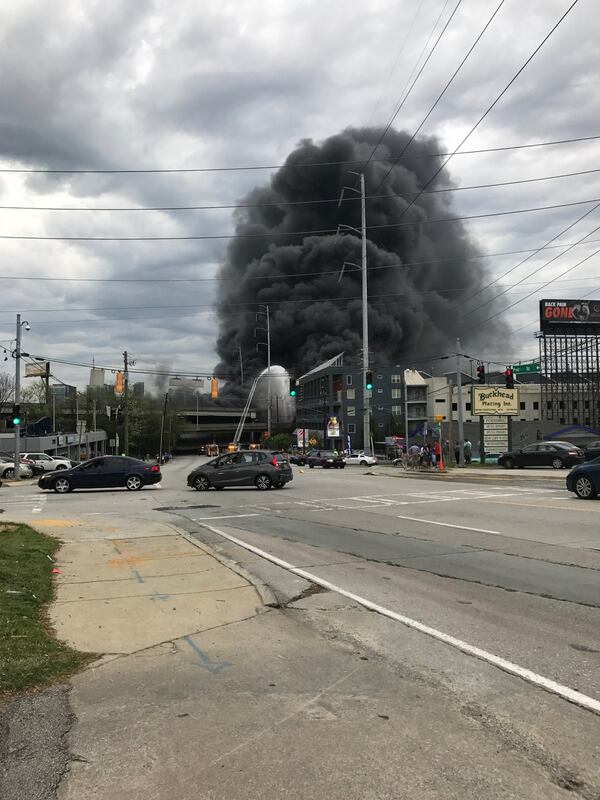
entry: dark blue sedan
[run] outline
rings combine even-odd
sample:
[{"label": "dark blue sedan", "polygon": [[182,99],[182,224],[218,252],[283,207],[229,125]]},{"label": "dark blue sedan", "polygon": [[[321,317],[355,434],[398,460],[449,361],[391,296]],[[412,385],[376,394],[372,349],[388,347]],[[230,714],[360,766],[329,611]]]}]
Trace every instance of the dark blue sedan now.
[{"label": "dark blue sedan", "polygon": [[67,493],[77,489],[116,488],[123,487],[130,491],[140,490],[144,486],[158,483],[161,479],[160,467],[156,465],[150,465],[138,459],[124,456],[111,456],[107,455],[91,459],[70,469],[65,469],[58,471],[45,473],[38,481],[38,486],[45,490],[53,490],[58,493]]},{"label": "dark blue sedan", "polygon": [[600,457],[576,466],[568,474],[566,480],[566,485],[568,490],[575,493],[580,499],[591,499],[597,496],[600,491]]}]

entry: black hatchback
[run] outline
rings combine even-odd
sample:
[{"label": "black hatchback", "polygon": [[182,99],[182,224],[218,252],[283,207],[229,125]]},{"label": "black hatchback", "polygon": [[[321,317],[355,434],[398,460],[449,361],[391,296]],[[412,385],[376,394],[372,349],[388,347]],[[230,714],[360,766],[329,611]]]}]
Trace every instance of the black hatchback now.
[{"label": "black hatchback", "polygon": [[53,490],[58,493],[66,493],[78,489],[115,488],[125,488],[131,491],[140,490],[143,486],[159,483],[162,477],[159,466],[148,464],[141,460],[123,456],[101,456],[82,463],[72,468],[46,473],[38,480],[38,486],[45,490]]},{"label": "black hatchback", "polygon": [[211,487],[220,490],[230,487],[254,486],[260,490],[267,490],[271,488],[281,489],[287,483],[293,479],[293,473],[289,462],[286,456],[278,452],[271,452],[260,450],[244,450],[225,454],[202,465],[193,470],[187,477],[187,485],[199,491],[208,491]]}]

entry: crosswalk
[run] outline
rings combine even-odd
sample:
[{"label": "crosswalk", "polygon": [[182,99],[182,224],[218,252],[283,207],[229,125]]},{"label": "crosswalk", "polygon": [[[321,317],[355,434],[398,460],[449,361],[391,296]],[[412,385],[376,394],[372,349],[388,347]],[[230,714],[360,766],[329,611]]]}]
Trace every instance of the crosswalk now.
[{"label": "crosswalk", "polygon": [[555,490],[516,487],[509,489],[500,488],[497,490],[483,489],[455,489],[451,488],[443,490],[361,495],[333,498],[321,498],[297,500],[284,500],[273,503],[271,507],[255,506],[251,508],[263,511],[275,511],[293,507],[317,511],[340,510],[368,510],[378,508],[382,509],[427,504],[507,498],[539,497],[555,493]]},{"label": "crosswalk", "polygon": [[2,489],[0,492],[0,517],[8,518],[10,514],[31,515],[41,514],[48,499],[47,494],[41,492],[35,493],[23,493],[19,490],[6,490]]}]

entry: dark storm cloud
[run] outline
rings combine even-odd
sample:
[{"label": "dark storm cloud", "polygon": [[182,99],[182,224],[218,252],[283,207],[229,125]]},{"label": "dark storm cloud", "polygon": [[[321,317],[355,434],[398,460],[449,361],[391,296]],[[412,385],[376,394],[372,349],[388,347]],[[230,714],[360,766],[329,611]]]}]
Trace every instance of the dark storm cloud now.
[{"label": "dark storm cloud", "polygon": [[[324,200],[336,197],[343,183],[353,179],[344,163],[328,167],[283,168],[273,175],[269,186],[257,188],[248,199],[265,205],[237,213],[236,233],[220,275],[218,352],[222,360],[219,370],[231,366],[234,349],[241,343],[249,369],[259,370],[265,360],[253,350],[256,304],[271,305],[272,361],[300,373],[343,350],[349,360],[358,360],[361,344],[360,272],[348,268],[340,282],[336,273],[345,261],[360,262],[360,240],[356,235],[294,236],[292,232],[336,228],[339,223],[360,227],[360,204],[347,200],[340,211],[335,203],[285,205],[305,200]],[[377,197],[367,201],[367,225],[373,227],[368,240],[370,344],[375,365],[399,363],[426,354],[442,355],[452,350],[455,336],[483,346],[495,337],[508,335],[504,323],[492,324],[476,337],[470,335],[476,315],[466,327],[459,323],[462,299],[482,287],[487,277],[486,270],[469,260],[480,253],[461,222],[438,225],[421,224],[429,219],[451,216],[452,207],[447,195],[425,195],[404,214],[408,204],[406,197],[422,188],[434,170],[432,159],[400,159]],[[289,166],[314,162],[366,160],[381,136],[380,129],[349,129],[318,144],[305,140],[286,160]],[[366,170],[367,194],[374,192],[392,162],[371,161]],[[390,131],[377,155],[402,152],[409,138],[407,134]],[[409,151],[412,156],[439,151],[441,143],[430,137],[412,143]],[[439,187],[451,185],[448,172],[442,171],[433,185]],[[397,265],[422,260],[434,262],[417,268]],[[393,226],[398,220],[411,225]],[[248,234],[258,234],[257,238],[243,238]],[[301,277],[302,273],[317,273],[310,277]]]}]

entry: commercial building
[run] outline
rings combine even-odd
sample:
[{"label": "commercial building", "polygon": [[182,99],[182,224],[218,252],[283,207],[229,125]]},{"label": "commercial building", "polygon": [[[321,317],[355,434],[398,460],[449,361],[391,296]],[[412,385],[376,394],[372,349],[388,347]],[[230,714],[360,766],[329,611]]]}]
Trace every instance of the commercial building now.
[{"label": "commercial building", "polygon": [[65,402],[69,400],[75,400],[77,396],[77,389],[75,386],[64,384],[55,384],[50,387],[53,396],[57,402]]}]

